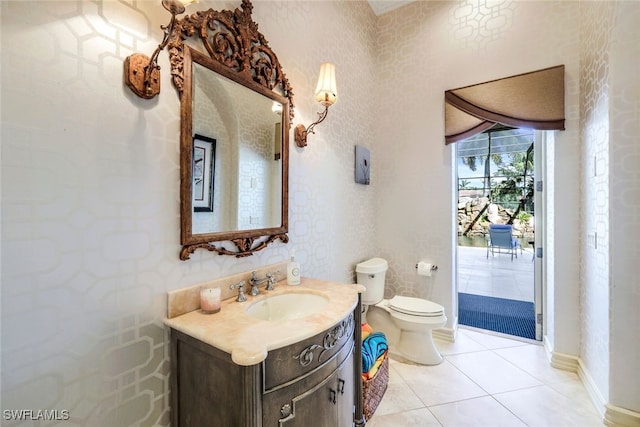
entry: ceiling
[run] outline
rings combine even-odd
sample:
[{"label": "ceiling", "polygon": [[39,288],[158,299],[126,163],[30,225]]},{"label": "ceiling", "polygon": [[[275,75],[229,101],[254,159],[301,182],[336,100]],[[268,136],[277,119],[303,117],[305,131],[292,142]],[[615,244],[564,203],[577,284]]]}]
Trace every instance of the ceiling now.
[{"label": "ceiling", "polygon": [[407,4],[411,3],[415,0],[368,0],[369,3],[375,14],[378,16],[385,13],[403,6]]}]

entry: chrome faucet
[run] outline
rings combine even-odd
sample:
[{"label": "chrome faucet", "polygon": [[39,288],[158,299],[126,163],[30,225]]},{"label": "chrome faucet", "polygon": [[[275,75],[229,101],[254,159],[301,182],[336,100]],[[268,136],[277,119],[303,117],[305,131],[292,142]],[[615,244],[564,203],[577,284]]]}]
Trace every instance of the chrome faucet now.
[{"label": "chrome faucet", "polygon": [[266,290],[269,291],[274,290],[274,286],[276,282],[276,275],[279,274],[279,270],[275,272],[266,274],[266,278],[268,279],[268,284],[267,282]]},{"label": "chrome faucet", "polygon": [[245,282],[244,280],[234,284],[230,285],[230,289],[238,289],[238,296],[236,300],[238,302],[243,302],[247,300],[247,299],[244,293],[245,289],[244,286],[245,286]]},{"label": "chrome faucet", "polygon": [[274,289],[274,285],[276,281],[275,276],[280,272],[278,271],[271,273],[267,273],[265,278],[261,279],[257,279],[257,272],[253,270],[252,275],[250,282],[252,287],[250,293],[253,297],[259,294],[258,284],[259,285],[267,280],[266,291],[270,291]]}]

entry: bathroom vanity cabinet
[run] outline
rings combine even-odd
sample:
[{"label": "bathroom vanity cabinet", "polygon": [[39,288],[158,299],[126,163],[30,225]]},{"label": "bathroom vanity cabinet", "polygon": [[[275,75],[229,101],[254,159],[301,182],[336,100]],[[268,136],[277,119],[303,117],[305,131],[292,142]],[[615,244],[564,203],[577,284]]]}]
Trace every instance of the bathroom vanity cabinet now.
[{"label": "bathroom vanity cabinet", "polygon": [[354,412],[357,405],[361,410],[360,381],[361,352],[359,303],[355,310],[326,330],[302,341],[269,351],[263,362],[248,366],[241,366],[234,363],[229,354],[175,329],[171,329],[171,374],[172,423],[173,427],[232,426],[258,427],[263,426],[347,427],[354,425]]}]

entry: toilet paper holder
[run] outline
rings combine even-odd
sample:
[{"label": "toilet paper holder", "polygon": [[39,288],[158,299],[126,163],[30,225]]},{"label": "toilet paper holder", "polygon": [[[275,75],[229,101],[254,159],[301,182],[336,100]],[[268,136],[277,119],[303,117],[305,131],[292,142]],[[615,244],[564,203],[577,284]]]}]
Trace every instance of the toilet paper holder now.
[{"label": "toilet paper holder", "polygon": [[[430,267],[431,271],[436,271],[438,268],[438,266],[434,264]],[[416,263],[415,268],[417,269],[419,267],[419,263]]]}]

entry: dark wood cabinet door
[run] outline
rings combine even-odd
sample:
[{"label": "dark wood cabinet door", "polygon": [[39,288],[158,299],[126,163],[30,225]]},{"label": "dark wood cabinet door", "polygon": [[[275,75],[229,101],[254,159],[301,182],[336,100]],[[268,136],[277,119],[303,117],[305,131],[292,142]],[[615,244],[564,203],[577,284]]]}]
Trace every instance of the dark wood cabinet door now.
[{"label": "dark wood cabinet door", "polygon": [[280,420],[280,425],[290,427],[306,427],[310,426],[319,427],[352,427],[354,422],[354,364],[353,343],[343,351],[348,351],[348,356],[342,361],[337,369],[317,386],[292,399],[291,415]]},{"label": "dark wood cabinet door", "polygon": [[338,392],[337,415],[337,426],[342,427],[349,427],[353,425],[354,421],[355,402],[354,399],[355,392],[354,375],[354,365],[353,361],[354,357],[354,353],[352,351],[350,355],[341,366],[337,373],[336,384]]},{"label": "dark wood cabinet door", "polygon": [[337,386],[337,380],[338,372],[336,371],[331,375],[315,387],[300,395],[292,399],[292,413],[287,417],[280,420],[280,426],[293,427],[311,426],[318,427],[337,427],[337,405],[339,400]]}]

